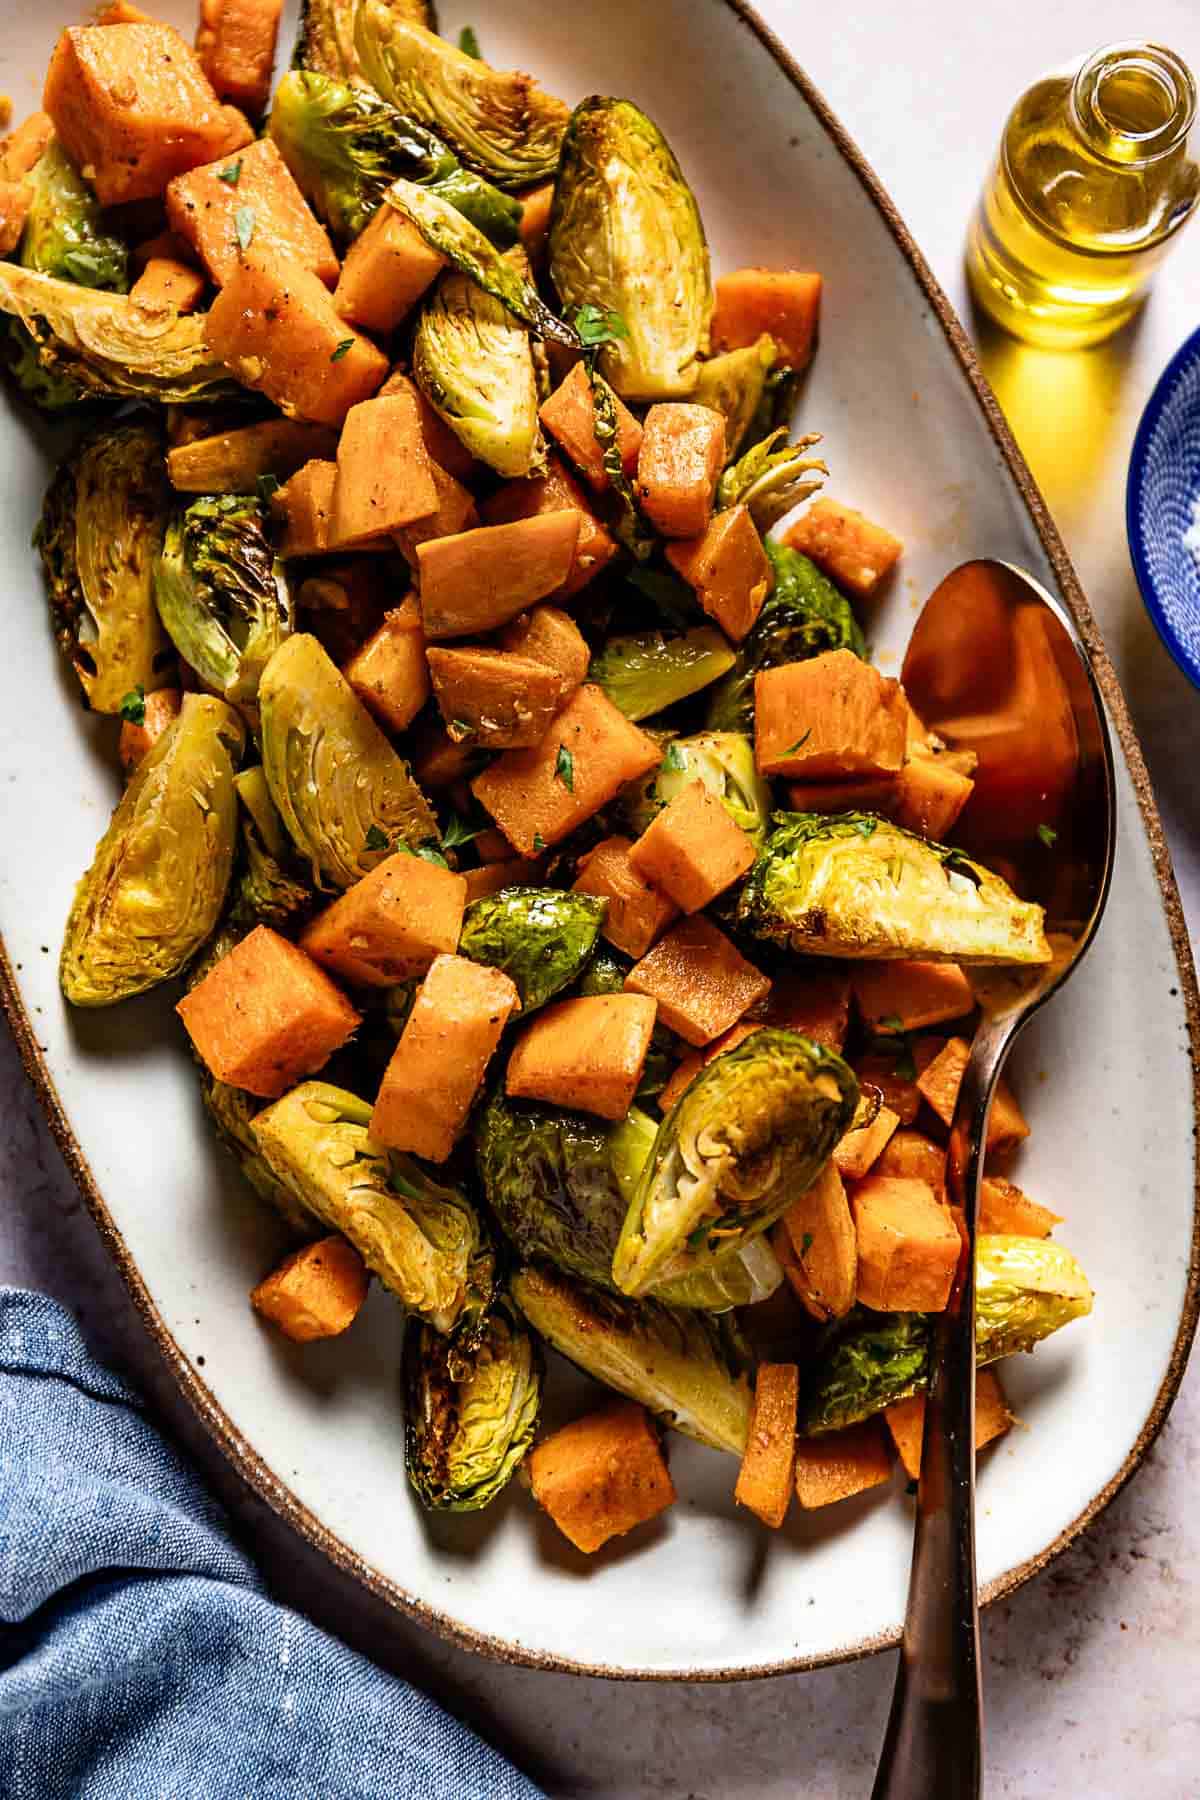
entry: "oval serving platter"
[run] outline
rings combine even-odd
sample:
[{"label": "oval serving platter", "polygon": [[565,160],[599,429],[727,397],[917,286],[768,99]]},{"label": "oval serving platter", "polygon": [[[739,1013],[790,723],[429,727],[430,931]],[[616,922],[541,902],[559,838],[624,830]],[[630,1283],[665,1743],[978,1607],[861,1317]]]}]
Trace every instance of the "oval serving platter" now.
[{"label": "oval serving platter", "polygon": [[[573,101],[592,91],[629,94],[663,126],[697,192],[718,271],[748,263],[818,267],[826,279],[822,343],[800,404],[803,427],[824,432],[831,490],[904,536],[902,577],[869,627],[881,667],[896,670],[918,606],[949,567],[971,555],[1013,559],[1067,600],[1090,648],[1121,745],[1119,858],[1107,918],[1084,971],[1021,1040],[1014,1070],[1034,1130],[1018,1178],[1066,1219],[1058,1234],[1081,1258],[1097,1290],[1094,1315],[1005,1369],[1008,1392],[1025,1425],[988,1456],[980,1480],[979,1563],[985,1598],[1006,1594],[1065,1546],[1136,1469],[1172,1402],[1197,1318],[1198,1272],[1189,1026],[1200,1048],[1196,989],[1177,895],[1141,756],[1110,666],[1064,550],[948,306],[878,182],[817,94],[754,15],[731,0],[623,0],[566,9],[535,0],[494,0],[473,22],[493,62],[532,69],[549,89]],[[245,1299],[280,1248],[271,1224],[208,1133],[170,995],[158,994],[107,1012],[68,1015],[57,989],[55,958],[75,879],[87,865],[117,794],[108,723],[87,718],[54,649],[30,537],[60,438],[4,396],[0,406],[8,649],[0,674],[0,921],[4,1001],[33,1082],[99,1229],[183,1390],[227,1457],[281,1516],[373,1592],[459,1642],[505,1660],[603,1675],[697,1679],[763,1675],[849,1658],[896,1642],[908,1571],[911,1511],[893,1487],[765,1533],[732,1506],[733,1461],[674,1436],[671,1460],[682,1502],[658,1527],[589,1561],[573,1553],[514,1486],[491,1512],[459,1520],[423,1516],[406,1485],[398,1378],[400,1310],[378,1290],[346,1339],[297,1348],[265,1333]],[[9,0],[0,81],[21,113],[34,107],[55,31],[80,15],[63,0],[28,15]],[[579,1399],[561,1365],[551,1416]],[[173,0],[163,12],[190,34],[195,9]],[[449,8],[443,30],[468,22]]]}]

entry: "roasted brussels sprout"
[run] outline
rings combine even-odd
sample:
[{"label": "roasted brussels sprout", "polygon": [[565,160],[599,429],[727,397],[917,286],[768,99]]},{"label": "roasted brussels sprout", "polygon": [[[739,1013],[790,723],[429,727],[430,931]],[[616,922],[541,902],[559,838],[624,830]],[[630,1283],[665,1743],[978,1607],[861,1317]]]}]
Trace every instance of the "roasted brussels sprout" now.
[{"label": "roasted brussels sprout", "polygon": [[1045,963],[1051,958],[1041,905],[1021,901],[1001,878],[959,850],[928,841],[872,814],[778,813],[773,831],[747,878],[738,901],[737,920],[756,936],[798,952],[848,958],[898,958],[951,959],[966,963]]},{"label": "roasted brussels sprout", "polygon": [[504,971],[516,985],[524,1018],[547,1002],[575,979],[592,953],[606,910],[606,902],[592,895],[555,889],[513,886],[474,901],[466,908],[458,949],[460,956]]},{"label": "roasted brussels sprout", "polygon": [[471,1333],[481,1327],[495,1292],[495,1257],[476,1211],[459,1191],[436,1183],[412,1158],[378,1147],[368,1135],[371,1106],[344,1090],[320,1081],[304,1082],[256,1116],[251,1127],[260,1152],[278,1179],[321,1224],[345,1235],[372,1271],[410,1309],[442,1333],[457,1329],[470,1341]]},{"label": "roasted brussels sprout", "polygon": [[238,825],[234,770],[244,745],[244,729],[237,715],[220,700],[188,694],[178,717],[138,765],[75,895],[66,926],[60,964],[60,983],[67,1000],[78,1006],[105,1006],[146,990],[179,972],[212,932],[224,903],[233,864]]},{"label": "roasted brussels sprout", "polygon": [[660,810],[696,780],[702,781],[710,793],[720,800],[732,819],[759,847],[765,839],[771,815],[771,789],[756,770],[753,741],[741,732],[721,731],[676,738],[668,744],[658,770],[626,790],[622,798],[623,816],[633,836],[640,836]]},{"label": "roasted brussels sprout", "polygon": [[599,349],[599,368],[619,395],[632,400],[665,400],[691,396],[699,378],[699,358],[707,351],[713,300],[708,251],[699,211],[671,149],[655,125],[629,101],[592,96],[575,109],[566,130],[556,186],[550,236],[551,274],[567,313],[589,304],[618,315],[626,329]]},{"label": "roasted brussels sprout", "polygon": [[790,443],[786,428],[780,428],[744,452],[738,461],[726,468],[718,484],[716,505],[723,510],[741,504],[747,506],[759,530],[765,531],[789,510],[821,486],[821,478],[829,472],[823,460],[805,454],[820,438],[820,434],[807,434]]},{"label": "roasted brussels sprout", "polygon": [[738,649],[733,667],[711,692],[706,720],[710,729],[754,732],[754,677],[761,670],[812,657],[832,649],[845,648],[866,659],[866,644],[848,601],[803,555],[767,538],[764,546],[774,571],[774,585],[752,629]]},{"label": "roasted brussels sprout", "polygon": [[347,888],[367,873],[400,842],[414,847],[438,837],[436,819],[404,763],[315,638],[299,633],[285,640],[265,668],[259,688],[263,765],[271,795],[298,851],[310,864],[315,885]]},{"label": "roasted brussels sprout", "polygon": [[750,1356],[731,1322],[696,1310],[677,1309],[654,1301],[633,1301],[589,1287],[543,1265],[532,1265],[517,1272],[510,1281],[511,1294],[529,1323],[551,1346],[600,1381],[644,1405],[667,1424],[706,1445],[741,1457],[747,1445],[752,1398],[748,1372]]},{"label": "roasted brussels sprout", "polygon": [[127,252],[124,242],[103,230],[102,211],[93,191],[71,163],[57,138],[52,139],[30,175],[32,198],[20,246],[19,260],[23,267],[88,288],[124,294],[128,289]]},{"label": "roasted brussels sprout", "polygon": [[85,441],[75,455],[61,463],[46,496],[36,540],[44,565],[55,637],[73,666],[89,705],[96,711],[115,715],[131,690],[150,691],[167,683],[174,656],[154,605],[151,570],[162,538],[166,491],[162,445],[156,432],[139,425],[108,428]]},{"label": "roasted brussels sprout", "polygon": [[564,103],[545,93],[528,75],[497,71],[393,11],[380,0],[362,0],[355,19],[355,45],[365,76],[384,98],[404,113],[434,128],[454,149],[465,165],[506,189],[516,190],[550,179],[555,172],[569,111]]},{"label": "roasted brussels sprout", "polygon": [[262,1109],[262,1100],[242,1090],[217,1080],[201,1065],[200,1076],[203,1103],[221,1141],[237,1163],[253,1190],[281,1216],[298,1240],[311,1239],[317,1230],[313,1217],[278,1179],[261,1155],[251,1127],[253,1119]]},{"label": "roasted brussels sprout", "polygon": [[529,331],[496,298],[455,270],[442,276],[420,311],[413,340],[412,363],[414,378],[430,403],[471,453],[507,479],[545,473],[546,460],[538,413],[539,405]]},{"label": "roasted brussels sprout", "polygon": [[763,402],[768,377],[776,360],[777,348],[773,338],[764,333],[753,345],[725,352],[702,362],[692,400],[722,414],[726,427],[726,459],[732,463]]},{"label": "roasted brussels sprout", "polygon": [[[981,1235],[976,1246],[976,1355],[980,1365],[1020,1351],[1026,1351],[1059,1328],[1091,1311],[1093,1294],[1077,1259],[1061,1245],[1044,1239]],[[817,1434],[849,1425],[923,1389],[927,1385],[931,1322],[927,1314],[877,1314],[859,1306],[839,1325],[815,1368],[803,1403],[804,1433]]]},{"label": "roasted brussels sprout", "polygon": [[736,656],[723,635],[713,627],[703,625],[674,638],[659,632],[609,638],[591,660],[588,679],[600,687],[626,717],[637,722],[658,713],[710,685],[733,667]]},{"label": "roasted brussels sprout", "polygon": [[857,1080],[839,1055],[795,1031],[765,1026],[704,1066],[660,1125],[653,1150],[639,1178],[614,1257],[612,1274],[619,1289],[634,1296],[659,1291],[662,1284],[708,1270],[767,1229],[813,1181],[851,1122],[858,1096]]},{"label": "roasted brussels sprout", "polygon": [[169,521],[154,571],[154,594],[160,618],[179,654],[204,682],[255,722],[258,687],[266,664],[292,629],[292,601],[283,569],[267,537],[265,506],[252,495],[223,494],[199,497]]},{"label": "roasted brussels sprout", "polygon": [[275,95],[268,131],[306,197],[343,245],[359,234],[378,207],[392,181],[402,176],[434,189],[501,249],[517,242],[521,204],[461,166],[457,157],[430,129],[401,114],[369,89],[320,73],[295,70],[284,76]]},{"label": "roasted brussels sprout", "polygon": [[[354,44],[354,18],[358,0],[302,0],[299,30],[293,58],[293,69],[314,71],[349,82],[361,80],[363,73]],[[437,29],[435,8],[425,0],[387,0],[390,9],[432,31]]]},{"label": "roasted brussels sprout", "polygon": [[510,1480],[531,1445],[539,1416],[544,1366],[540,1349],[511,1304],[502,1297],[488,1314],[477,1344],[465,1349],[424,1324],[409,1328],[404,1339],[403,1364],[407,1471],[413,1487],[426,1508],[458,1512],[478,1510],[491,1502]]}]

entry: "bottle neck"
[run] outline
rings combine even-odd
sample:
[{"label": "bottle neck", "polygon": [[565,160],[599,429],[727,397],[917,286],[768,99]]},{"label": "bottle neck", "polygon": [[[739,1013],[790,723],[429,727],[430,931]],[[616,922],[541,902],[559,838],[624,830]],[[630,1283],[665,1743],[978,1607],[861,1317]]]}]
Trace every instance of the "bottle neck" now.
[{"label": "bottle neck", "polygon": [[1145,167],[1166,157],[1186,140],[1196,112],[1196,87],[1188,66],[1171,51],[1159,45],[1129,42],[1107,46],[1085,59],[1074,76],[1069,101],[1073,124],[1090,149],[1103,160],[1127,168]]}]

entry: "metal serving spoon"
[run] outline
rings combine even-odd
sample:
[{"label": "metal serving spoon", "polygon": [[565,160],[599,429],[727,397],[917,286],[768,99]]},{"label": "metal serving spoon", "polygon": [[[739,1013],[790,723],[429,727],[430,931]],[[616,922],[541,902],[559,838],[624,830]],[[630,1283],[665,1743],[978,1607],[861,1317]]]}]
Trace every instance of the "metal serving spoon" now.
[{"label": "metal serving spoon", "polygon": [[1025,573],[1005,562],[973,560],[953,570],[930,597],[918,620],[903,668],[903,684],[921,719],[951,747],[977,751],[976,785],[955,834],[966,849],[1005,876],[1023,897],[1042,902],[1054,961],[1030,970],[974,971],[981,1016],[955,1109],[947,1166],[951,1200],[960,1211],[965,1241],[951,1302],[935,1328],[908,1602],[896,1686],[872,1800],[976,1800],[982,1790],[982,1713],[974,1523],[975,1235],[989,1108],[1003,1064],[1018,1030],[1071,974],[1093,938],[1107,899],[1114,851],[1115,823],[1113,757],[1099,691],[1075,626],[1063,607]]}]

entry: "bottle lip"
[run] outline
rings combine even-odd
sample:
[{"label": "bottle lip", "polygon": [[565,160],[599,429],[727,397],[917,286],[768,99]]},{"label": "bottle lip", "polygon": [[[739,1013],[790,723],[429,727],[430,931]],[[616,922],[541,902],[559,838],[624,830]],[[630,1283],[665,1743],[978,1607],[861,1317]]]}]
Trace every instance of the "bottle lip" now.
[{"label": "bottle lip", "polygon": [[[1075,126],[1099,157],[1123,167],[1144,166],[1170,153],[1187,137],[1195,118],[1197,102],[1196,84],[1188,65],[1174,52],[1162,45],[1130,39],[1105,45],[1084,59],[1075,73],[1070,92],[1070,106]],[[1105,88],[1117,74],[1134,69],[1150,75],[1162,88],[1170,110],[1161,125],[1142,132],[1133,131],[1109,118],[1104,109]]]}]

